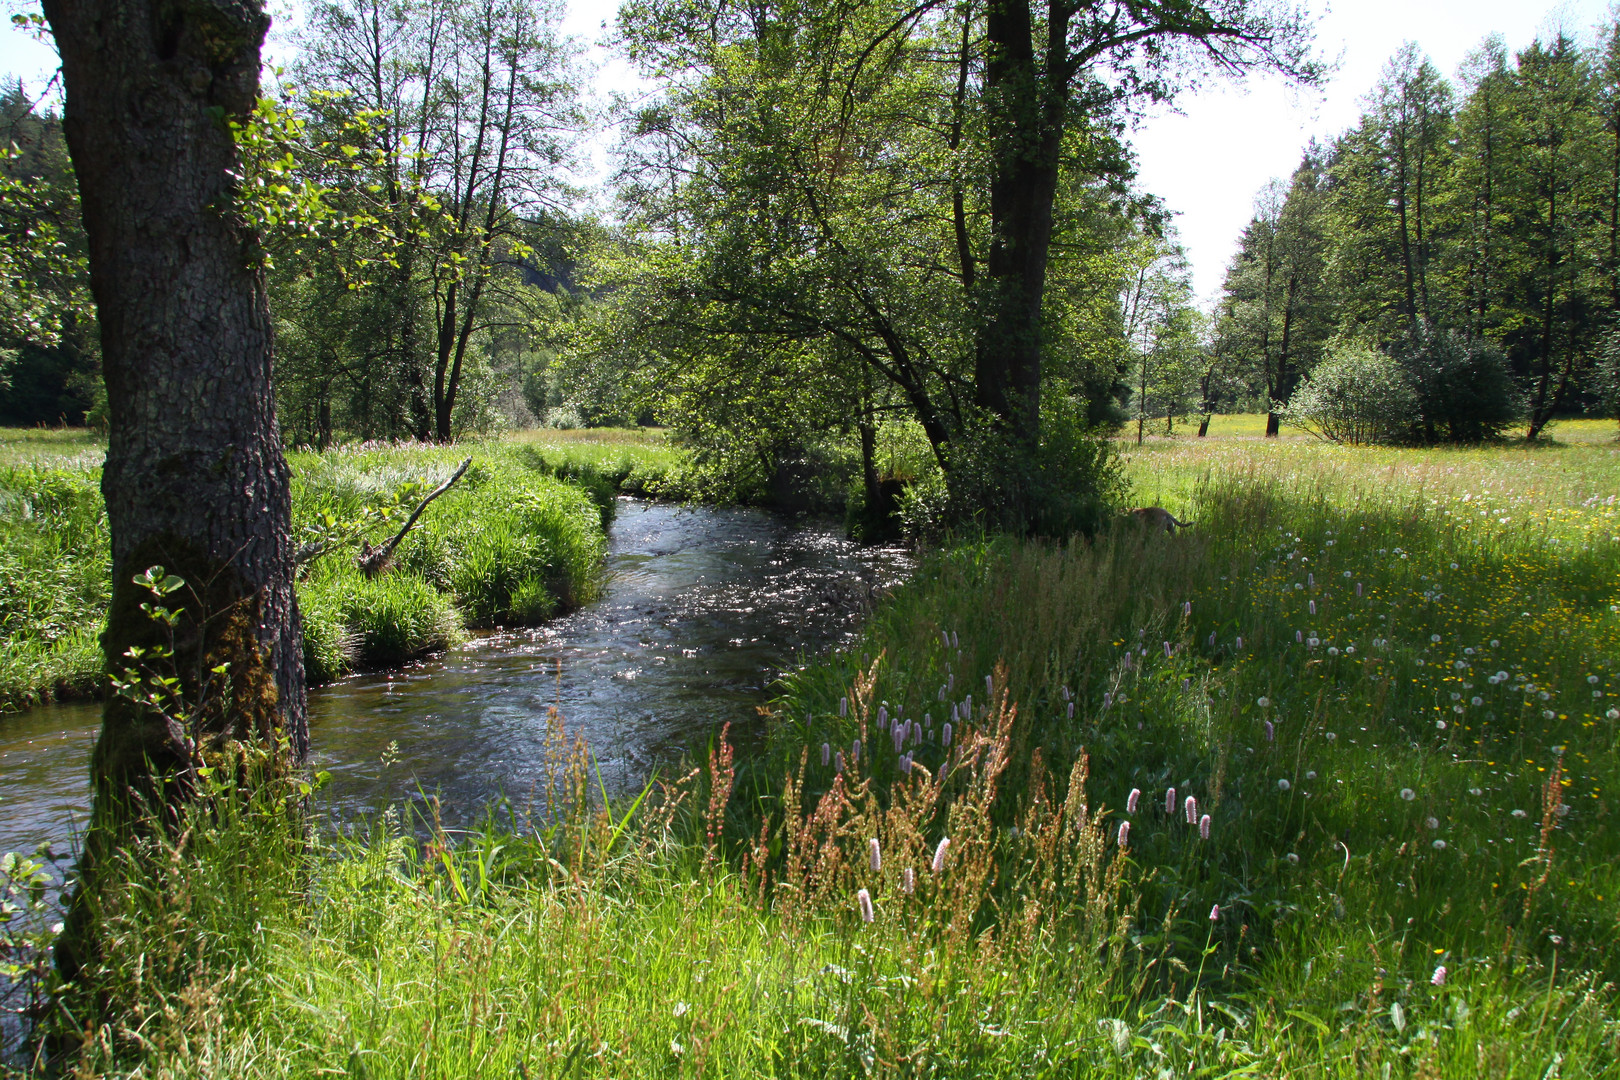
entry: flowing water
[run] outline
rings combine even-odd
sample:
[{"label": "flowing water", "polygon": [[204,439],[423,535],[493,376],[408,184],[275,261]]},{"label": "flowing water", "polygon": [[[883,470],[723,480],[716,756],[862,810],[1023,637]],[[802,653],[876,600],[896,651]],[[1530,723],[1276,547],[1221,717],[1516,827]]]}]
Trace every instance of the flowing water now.
[{"label": "flowing water", "polygon": [[[556,749],[548,740],[548,707],[558,706],[569,734],[583,734],[610,792],[639,787],[652,770],[703,756],[712,733],[729,720],[742,742],[759,732],[757,711],[771,683],[797,661],[848,640],[872,597],[902,579],[912,566],[903,550],[855,546],[829,523],[794,520],[759,510],[680,507],[622,499],[610,536],[606,587],[600,601],[539,628],[483,634],[464,647],[398,673],[354,677],[310,694],[312,767],[332,773],[330,799],[339,817],[372,811],[425,794],[438,794],[446,825],[468,824],[503,795],[519,810],[532,803]],[[95,705],[63,705],[0,718],[0,851],[30,850],[42,840],[66,841],[84,817],[88,755],[100,714]]]}]

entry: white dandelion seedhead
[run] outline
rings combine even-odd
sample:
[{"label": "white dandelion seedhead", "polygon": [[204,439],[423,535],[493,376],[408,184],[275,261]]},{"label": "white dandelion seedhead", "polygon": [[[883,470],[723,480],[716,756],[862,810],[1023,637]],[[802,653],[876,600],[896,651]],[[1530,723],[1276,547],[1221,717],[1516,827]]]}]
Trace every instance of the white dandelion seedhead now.
[{"label": "white dandelion seedhead", "polygon": [[1286,792],[1290,790],[1291,784],[1289,780],[1285,778],[1281,778],[1277,781],[1277,785],[1280,791]]},{"label": "white dandelion seedhead", "polygon": [[1338,656],[1340,652],[1339,648],[1335,647],[1330,647],[1327,651],[1330,657]]},{"label": "white dandelion seedhead", "polygon": [[1612,721],[1620,720],[1620,709],[1612,708],[1605,713],[1606,718]]},{"label": "white dandelion seedhead", "polygon": [[1571,809],[1570,804],[1560,803],[1555,809],[1555,813],[1560,817],[1567,816]]},{"label": "white dandelion seedhead", "polygon": [[1439,820],[1435,817],[1431,816],[1426,818],[1425,825],[1431,830],[1439,829]]},{"label": "white dandelion seedhead", "polygon": [[1271,700],[1266,696],[1262,696],[1257,699],[1257,705],[1261,708],[1268,708],[1271,704]]},{"label": "white dandelion seedhead", "polygon": [[874,837],[869,840],[869,859],[870,867],[873,872],[879,872],[881,869],[881,853],[879,840]]},{"label": "white dandelion seedhead", "polygon": [[1447,729],[1447,722],[1444,720],[1436,720],[1435,723],[1436,729],[1443,731]]},{"label": "white dandelion seedhead", "polygon": [[1141,793],[1139,788],[1133,788],[1128,795],[1126,807],[1127,813],[1135,814]]},{"label": "white dandelion seedhead", "polygon": [[1416,794],[1414,790],[1410,788],[1402,788],[1399,794],[1401,799],[1409,802],[1415,800]]},{"label": "white dandelion seedhead", "polygon": [[1330,731],[1325,733],[1325,739],[1330,742],[1335,741],[1337,736],[1335,732]]},{"label": "white dandelion seedhead", "polygon": [[1476,707],[1482,706],[1485,700],[1480,696],[1476,695],[1470,699],[1470,704]]},{"label": "white dandelion seedhead", "polygon": [[1554,710],[1548,709],[1542,711],[1542,716],[1544,720],[1554,720],[1556,715]]},{"label": "white dandelion seedhead", "polygon": [[1286,860],[1292,865],[1298,865],[1300,861],[1299,856],[1295,853],[1291,852],[1286,855]]},{"label": "white dandelion seedhead", "polygon": [[1495,648],[1499,648],[1501,643],[1499,639],[1492,639],[1490,643],[1490,647]]},{"label": "white dandelion seedhead", "polygon": [[1314,781],[1317,777],[1317,772],[1313,770],[1308,770],[1304,777],[1309,781]]},{"label": "white dandelion seedhead", "polygon": [[1511,816],[1517,819],[1523,819],[1528,816],[1527,812],[1522,809],[1515,809],[1511,812]]},{"label": "white dandelion seedhead", "polygon": [[1446,841],[1442,839],[1435,839],[1432,843],[1433,848],[1438,851],[1442,851],[1446,849],[1447,845]]},{"label": "white dandelion seedhead", "polygon": [[1436,644],[1440,643],[1442,639],[1440,634],[1431,634],[1430,639],[1431,643]]},{"label": "white dandelion seedhead", "polygon": [[861,918],[863,923],[870,924],[874,921],[874,912],[870,892],[865,888],[861,888],[856,893]]},{"label": "white dandelion seedhead", "polygon": [[942,873],[945,867],[947,853],[950,843],[949,837],[942,837],[937,846],[932,860],[931,867],[933,873],[938,874]]}]

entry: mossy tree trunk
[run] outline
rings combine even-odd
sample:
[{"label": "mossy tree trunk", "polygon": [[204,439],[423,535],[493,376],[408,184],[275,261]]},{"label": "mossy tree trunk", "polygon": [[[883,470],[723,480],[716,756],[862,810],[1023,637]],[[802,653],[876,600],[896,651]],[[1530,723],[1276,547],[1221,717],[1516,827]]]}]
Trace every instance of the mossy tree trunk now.
[{"label": "mossy tree trunk", "polygon": [[188,583],[164,601],[181,612],[165,667],[178,681],[179,703],[156,709],[113,694],[93,756],[94,808],[80,867],[80,884],[59,957],[69,976],[95,955],[94,897],[107,856],[130,830],[176,810],[194,794],[198,767],[207,764],[271,774],[293,768],[308,749],[301,633],[294,592],[288,468],[281,449],[271,384],[272,332],[256,237],[235,210],[240,165],[228,123],[245,120],[258,97],[261,44],[270,20],[256,0],[45,0],[44,9],[60,49],[65,92],[65,130],[78,180],[88,242],[91,284],[100,319],[109,413],[109,449],[102,482],[111,528],[114,594],[103,646],[113,671],[130,667],[129,648],[170,644],[166,630],[140,607],[154,597],[131,580],[154,564]]}]

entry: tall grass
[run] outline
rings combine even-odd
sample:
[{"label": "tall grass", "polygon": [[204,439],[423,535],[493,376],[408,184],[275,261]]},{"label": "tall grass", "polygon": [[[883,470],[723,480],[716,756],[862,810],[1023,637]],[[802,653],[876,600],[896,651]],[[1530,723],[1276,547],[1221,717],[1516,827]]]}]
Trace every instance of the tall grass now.
[{"label": "tall grass", "polygon": [[27,466],[0,466],[0,641],[0,713],[53,698],[93,693],[102,666],[97,636],[106,605],[109,548],[103,503],[93,473]]}]

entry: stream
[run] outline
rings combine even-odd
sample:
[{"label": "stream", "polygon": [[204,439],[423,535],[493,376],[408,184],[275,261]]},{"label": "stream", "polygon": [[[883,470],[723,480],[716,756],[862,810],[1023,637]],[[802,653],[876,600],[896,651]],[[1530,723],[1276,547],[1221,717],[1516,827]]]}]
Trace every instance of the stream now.
[{"label": "stream", "polygon": [[[904,579],[913,563],[902,549],[863,547],[845,539],[835,524],[751,509],[690,507],[621,499],[609,539],[605,588],[598,602],[539,627],[480,634],[466,645],[399,672],[355,676],[310,693],[312,768],[333,774],[326,801],[341,821],[435,793],[447,827],[475,824],[494,800],[504,798],[518,811],[534,805],[559,751],[547,718],[555,704],[569,738],[583,734],[609,793],[637,790],[654,769],[701,757],[719,726],[731,721],[736,741],[745,745],[760,732],[758,712],[771,684],[798,661],[852,639],[873,597]],[[0,851],[28,851],[47,839],[64,846],[86,819],[88,758],[99,721],[99,705],[48,706],[0,719]]]}]

